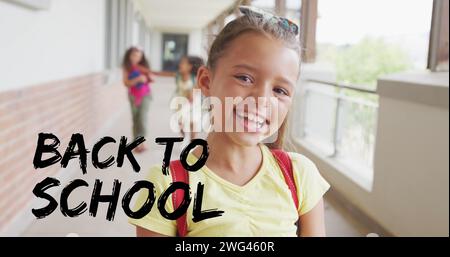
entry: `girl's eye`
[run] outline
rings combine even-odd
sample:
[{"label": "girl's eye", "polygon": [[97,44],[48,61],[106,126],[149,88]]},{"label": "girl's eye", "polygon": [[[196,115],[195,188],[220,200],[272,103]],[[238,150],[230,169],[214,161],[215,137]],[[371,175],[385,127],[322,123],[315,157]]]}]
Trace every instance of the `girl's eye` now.
[{"label": "girl's eye", "polygon": [[280,87],[277,87],[272,90],[277,94],[288,96],[289,96],[289,92],[285,89]]},{"label": "girl's eye", "polygon": [[235,78],[245,83],[249,83],[247,84],[253,83],[253,82],[252,78],[246,75],[236,75]]}]

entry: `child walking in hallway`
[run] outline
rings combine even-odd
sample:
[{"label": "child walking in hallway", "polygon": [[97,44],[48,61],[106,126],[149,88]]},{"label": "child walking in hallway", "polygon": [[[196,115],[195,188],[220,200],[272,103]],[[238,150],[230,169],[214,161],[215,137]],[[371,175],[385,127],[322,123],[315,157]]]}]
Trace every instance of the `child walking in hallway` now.
[{"label": "child walking in hallway", "polygon": [[178,107],[177,111],[180,112],[179,119],[178,123],[180,128],[180,132],[184,138],[188,132],[190,141],[196,137],[196,133],[194,130],[195,127],[200,127],[200,124],[195,124],[198,126],[194,126],[194,122],[200,123],[193,117],[192,107],[193,101],[193,89],[198,87],[196,86],[197,82],[196,78],[199,68],[205,64],[202,58],[194,56],[185,56],[180,60],[179,67],[178,71],[175,76],[176,84],[176,90],[175,97],[183,97],[188,100],[187,102],[177,103]]},{"label": "child walking in hallway", "polygon": [[[128,88],[128,96],[130,104],[132,116],[132,124],[133,137],[135,138],[140,136],[145,137],[147,133],[147,116],[149,107],[151,100],[151,83],[153,82],[152,75],[149,64],[143,51],[136,47],[131,47],[125,53],[122,64],[124,85]],[[142,144],[136,148],[136,152],[142,152],[146,150],[146,146]]]}]

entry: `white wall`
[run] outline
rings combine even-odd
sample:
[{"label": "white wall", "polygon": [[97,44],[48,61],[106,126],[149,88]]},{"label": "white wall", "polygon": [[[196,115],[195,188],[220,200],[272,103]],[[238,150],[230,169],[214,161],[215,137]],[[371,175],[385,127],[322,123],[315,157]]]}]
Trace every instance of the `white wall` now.
[{"label": "white wall", "polygon": [[105,35],[105,0],[52,0],[50,10],[35,11],[0,0],[0,91],[57,80],[100,71],[104,69]]},{"label": "white wall", "polygon": [[134,46],[138,46],[142,47],[144,46],[140,45],[141,43],[139,39],[140,39],[140,36],[141,30],[139,22],[137,20],[133,20],[132,25],[132,40],[131,44]]},{"label": "white wall", "polygon": [[205,43],[203,39],[203,33],[201,29],[196,29],[198,30],[194,30],[189,33],[188,48],[188,55],[192,55],[199,56],[203,58],[206,58],[207,46],[203,44]]},{"label": "white wall", "polygon": [[150,61],[151,66],[152,70],[160,71],[162,68],[162,53],[163,49],[162,48],[162,33],[158,31],[154,30],[153,29],[150,33],[150,52],[148,53],[147,54]]},{"label": "white wall", "polygon": [[411,236],[449,236],[449,104],[449,88],[448,73],[425,73],[395,75],[379,80],[378,90],[380,95],[378,131],[374,164],[375,168],[374,187],[374,193],[371,205],[367,207],[375,217],[381,221],[389,230],[398,235]]},{"label": "white wall", "polygon": [[150,53],[151,49],[151,35],[148,29],[146,27],[146,32],[144,36],[144,47],[145,51],[147,54]]},{"label": "white wall", "polygon": [[448,109],[439,108],[385,97],[380,97],[380,112],[382,116],[379,122],[380,135],[378,135],[375,159],[375,172],[373,194],[370,201],[360,203],[378,220],[388,229],[397,235],[408,236],[449,236],[449,228],[449,113]]}]

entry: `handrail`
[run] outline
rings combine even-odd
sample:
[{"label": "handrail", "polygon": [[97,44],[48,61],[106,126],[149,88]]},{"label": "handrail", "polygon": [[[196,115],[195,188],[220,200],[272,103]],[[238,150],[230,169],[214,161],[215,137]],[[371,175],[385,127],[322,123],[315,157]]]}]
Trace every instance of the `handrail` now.
[{"label": "handrail", "polygon": [[306,79],[306,81],[316,83],[323,84],[339,88],[352,90],[362,92],[364,93],[377,94],[376,90],[366,89],[361,87],[357,87],[349,85],[345,85],[334,82],[322,80],[314,79]]},{"label": "handrail", "polygon": [[[358,102],[354,99],[349,99],[343,95],[342,91],[339,89],[339,93],[335,95],[336,99],[336,108],[334,116],[333,135],[333,153],[327,157],[332,158],[338,156],[338,146],[341,140],[340,135],[340,118],[342,110],[342,101],[345,100],[353,102]],[[377,95],[377,92],[374,90],[367,89],[355,87],[355,86],[339,84],[335,82],[316,79],[305,79],[305,81],[315,83],[332,86],[341,89],[347,89],[356,91],[368,94],[373,94]],[[361,104],[368,106],[377,108],[377,105],[362,101],[357,101]],[[305,136],[305,132],[303,130],[302,134],[303,138]],[[309,87],[310,90],[313,87]],[[324,93],[323,91],[319,93]]]},{"label": "handrail", "polygon": [[378,104],[375,103],[367,100],[363,100],[357,97],[350,97],[340,94],[341,93],[328,92],[312,87],[307,87],[303,90],[310,92],[308,91],[311,91],[315,93],[327,96],[338,99],[339,98],[346,101],[353,103],[359,104],[371,107],[378,108]]}]

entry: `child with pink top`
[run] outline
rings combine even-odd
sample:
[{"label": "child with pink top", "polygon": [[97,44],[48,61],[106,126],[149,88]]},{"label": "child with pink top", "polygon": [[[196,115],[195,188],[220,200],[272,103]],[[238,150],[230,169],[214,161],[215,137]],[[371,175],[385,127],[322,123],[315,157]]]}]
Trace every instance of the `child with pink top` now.
[{"label": "child with pink top", "polygon": [[[153,82],[152,75],[148,62],[143,51],[136,47],[131,47],[126,52],[122,63],[123,75],[123,81],[128,90],[129,99],[132,113],[133,129],[133,136],[137,137],[141,136],[145,137],[147,132],[146,125],[149,106],[151,99],[151,90],[150,83]],[[144,144],[141,144],[135,151],[141,152],[145,150]]]}]

